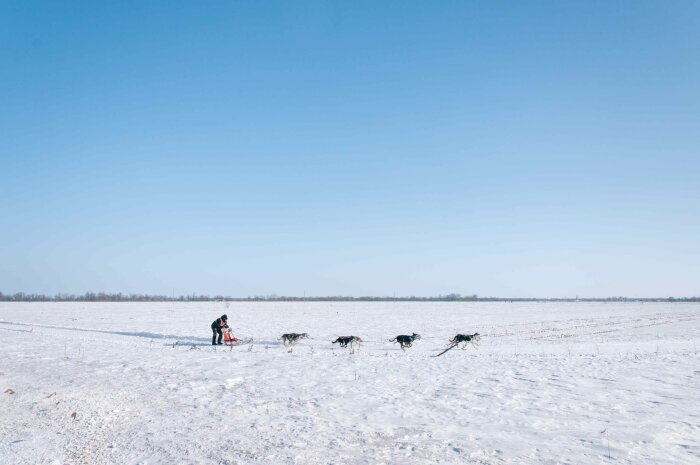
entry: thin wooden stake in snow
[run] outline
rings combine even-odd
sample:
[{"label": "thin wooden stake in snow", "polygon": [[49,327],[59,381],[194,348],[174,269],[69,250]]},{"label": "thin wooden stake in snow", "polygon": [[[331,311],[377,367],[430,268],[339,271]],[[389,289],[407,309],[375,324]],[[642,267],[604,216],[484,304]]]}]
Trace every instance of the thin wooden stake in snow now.
[{"label": "thin wooden stake in snow", "polygon": [[606,436],[607,441],[608,457],[609,461],[611,458],[610,449],[610,445],[609,436],[607,428],[606,428],[599,433],[607,435]]}]

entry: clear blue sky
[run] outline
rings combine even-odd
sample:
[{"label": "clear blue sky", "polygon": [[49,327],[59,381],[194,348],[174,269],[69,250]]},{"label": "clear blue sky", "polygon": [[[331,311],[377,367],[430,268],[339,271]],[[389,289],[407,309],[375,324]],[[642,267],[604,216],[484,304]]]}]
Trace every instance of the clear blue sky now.
[{"label": "clear blue sky", "polygon": [[221,293],[231,295],[429,295],[449,293],[508,296],[700,295],[700,1],[458,2],[40,2],[0,1],[0,292],[58,292],[111,291],[164,293]]}]

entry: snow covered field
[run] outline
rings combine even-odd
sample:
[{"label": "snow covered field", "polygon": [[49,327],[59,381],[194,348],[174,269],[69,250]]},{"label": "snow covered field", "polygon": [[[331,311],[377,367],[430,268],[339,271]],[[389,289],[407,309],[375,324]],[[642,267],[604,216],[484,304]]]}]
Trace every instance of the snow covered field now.
[{"label": "snow covered field", "polygon": [[[0,303],[0,464],[334,464],[646,464],[700,464],[700,305],[655,303],[232,303],[229,309],[222,303],[87,304],[83,303]],[[211,348],[209,323],[225,312],[237,336],[254,338],[253,344],[232,348]],[[434,358],[456,333],[481,332],[480,349],[453,350]],[[366,340],[358,354],[329,343],[337,336],[353,334]],[[413,331],[424,337],[405,353],[387,340]],[[289,352],[277,339],[282,332],[307,332],[311,335]]]}]

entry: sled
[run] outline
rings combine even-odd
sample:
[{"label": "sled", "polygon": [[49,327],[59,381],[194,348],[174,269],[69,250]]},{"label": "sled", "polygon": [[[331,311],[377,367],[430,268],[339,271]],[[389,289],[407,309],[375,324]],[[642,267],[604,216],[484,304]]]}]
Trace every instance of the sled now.
[{"label": "sled", "polygon": [[232,333],[230,329],[227,329],[224,333],[224,344],[228,346],[238,345],[240,341],[240,339],[236,338]]}]

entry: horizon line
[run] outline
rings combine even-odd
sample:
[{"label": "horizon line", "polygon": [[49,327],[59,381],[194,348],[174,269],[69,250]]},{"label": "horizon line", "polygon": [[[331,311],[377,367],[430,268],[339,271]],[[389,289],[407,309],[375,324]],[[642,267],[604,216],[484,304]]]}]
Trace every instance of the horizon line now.
[{"label": "horizon line", "polygon": [[456,293],[440,294],[432,296],[419,296],[415,295],[395,296],[368,295],[360,296],[334,295],[298,296],[288,296],[275,294],[247,296],[234,296],[219,294],[205,294],[173,295],[138,293],[114,293],[87,291],[82,294],[64,293],[57,293],[51,294],[16,292],[7,294],[0,291],[0,301],[9,302],[40,302],[44,301],[67,302],[131,302],[148,301],[152,302],[199,301],[290,301],[294,302],[315,301],[437,301],[441,302],[510,301],[530,302],[541,301],[584,301],[588,302],[641,301],[690,302],[700,301],[700,296],[670,296],[666,297],[656,296],[649,297],[635,296],[601,296],[537,297],[479,296],[477,294],[463,295]]}]

